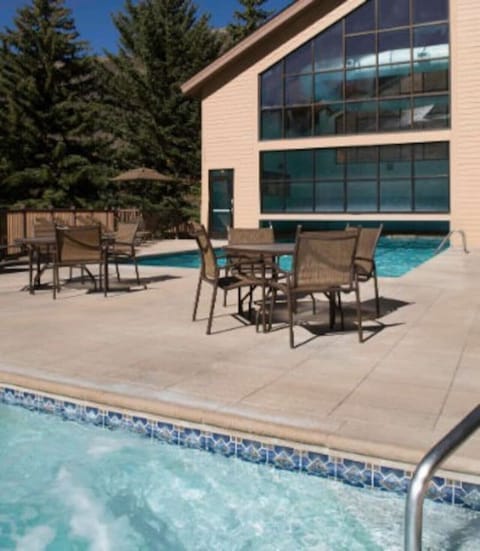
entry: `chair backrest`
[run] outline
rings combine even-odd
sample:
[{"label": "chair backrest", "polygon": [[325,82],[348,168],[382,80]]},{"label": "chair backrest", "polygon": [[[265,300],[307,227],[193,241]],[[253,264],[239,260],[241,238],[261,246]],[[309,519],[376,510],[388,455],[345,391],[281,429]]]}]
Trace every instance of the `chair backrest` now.
[{"label": "chair backrest", "polygon": [[[370,228],[359,227],[359,237],[357,247],[355,262],[356,268],[361,274],[370,276],[375,266],[374,260],[377,244],[383,229],[383,224],[380,224],[378,227]],[[351,229],[351,227],[347,227],[347,229]]]},{"label": "chair backrest", "polygon": [[103,257],[103,251],[101,239],[101,229],[99,225],[94,225],[90,226],[84,226],[64,228],[56,227],[56,238],[57,260],[60,263],[76,263],[80,264],[90,262],[100,262]]},{"label": "chair backrest", "polygon": [[36,221],[33,226],[33,233],[34,237],[42,237],[55,238],[55,227],[54,223],[46,220],[45,221]]},{"label": "chair backrest", "polygon": [[273,227],[261,228],[234,228],[228,227],[228,243],[233,245],[244,244],[265,244],[274,243],[275,240],[274,235]]},{"label": "chair backrest", "polygon": [[119,222],[115,234],[115,240],[124,244],[129,244],[133,245],[135,241],[135,237],[139,226],[139,221],[135,222]]},{"label": "chair backrest", "polygon": [[312,291],[328,287],[351,287],[353,282],[355,253],[359,234],[358,230],[336,231],[301,232],[297,234],[294,256],[294,287]]},{"label": "chair backrest", "polygon": [[196,240],[201,256],[201,276],[206,279],[213,280],[217,278],[219,273],[216,255],[205,227],[203,225],[193,222],[192,225],[192,234]]}]

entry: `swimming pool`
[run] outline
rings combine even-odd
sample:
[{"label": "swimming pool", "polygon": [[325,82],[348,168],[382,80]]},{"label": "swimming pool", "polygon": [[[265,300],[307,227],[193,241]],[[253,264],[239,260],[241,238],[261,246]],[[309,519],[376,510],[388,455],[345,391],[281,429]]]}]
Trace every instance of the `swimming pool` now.
[{"label": "swimming pool", "polygon": [[[422,237],[415,238],[381,237],[376,252],[377,274],[382,277],[399,277],[433,257],[442,240],[438,238]],[[145,265],[164,266],[188,268],[198,268],[200,261],[197,251],[162,254],[140,258],[139,263]],[[280,266],[287,271],[291,268],[291,257],[281,257]],[[222,249],[217,249],[220,253]]]},{"label": "swimming pool", "polygon": [[[43,550],[88,549],[101,551],[172,550],[294,550],[310,549],[340,551],[402,550],[402,529],[405,498],[376,490],[363,490],[333,481],[303,474],[288,472],[178,445],[161,444],[150,433],[149,438],[122,431],[106,431],[92,425],[61,421],[57,416],[43,414],[0,403],[0,454],[2,468],[0,472],[0,549]],[[425,507],[423,544],[425,549],[452,549],[468,551],[477,549],[480,513],[427,501]],[[99,420],[92,408],[89,419],[93,424]],[[60,405],[50,400],[54,408]]]}]

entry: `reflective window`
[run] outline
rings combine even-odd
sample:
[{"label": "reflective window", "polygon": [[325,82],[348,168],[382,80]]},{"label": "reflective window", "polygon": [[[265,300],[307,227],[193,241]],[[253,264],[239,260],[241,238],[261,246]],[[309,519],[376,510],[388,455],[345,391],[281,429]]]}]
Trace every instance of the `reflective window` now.
[{"label": "reflective window", "polygon": [[308,41],[308,43],[294,51],[285,58],[285,70],[286,74],[296,74],[308,72],[312,72],[312,43]]},{"label": "reflective window", "polygon": [[429,143],[279,151],[268,151],[260,154],[262,212],[326,212],[421,212],[444,213],[449,211],[449,142]]},{"label": "reflective window", "polygon": [[261,115],[261,131],[263,139],[277,139],[282,138],[282,131],[283,127],[282,120],[282,110],[264,110]]},{"label": "reflective window", "polygon": [[375,29],[375,2],[371,1],[366,3],[350,14],[345,19],[345,25],[346,33],[355,33],[369,31]]},{"label": "reflective window", "polygon": [[311,134],[312,120],[311,120],[311,107],[300,108],[285,109],[285,135],[287,138],[296,137],[300,137]]},{"label": "reflective window", "polygon": [[409,8],[410,0],[378,0],[378,27],[382,29],[388,28],[405,26],[409,24],[410,17]]},{"label": "reflective window", "polygon": [[408,212],[412,210],[412,187],[410,179],[398,180],[380,180],[380,211],[385,212]]},{"label": "reflective window", "polygon": [[413,0],[413,23],[424,23],[444,20],[448,19],[448,0]]},{"label": "reflective window", "polygon": [[342,182],[334,181],[323,181],[316,184],[315,193],[315,210],[319,212],[343,212],[345,209],[345,198],[343,180]]},{"label": "reflective window", "polygon": [[317,36],[314,40],[314,71],[320,71],[334,69],[341,69],[344,65],[343,38],[343,25],[341,22],[336,24]]},{"label": "reflective window", "polygon": [[388,64],[406,62],[411,62],[410,33],[408,29],[403,29],[403,30],[380,32],[378,35],[378,65]]},{"label": "reflective window", "polygon": [[315,75],[315,102],[326,102],[342,100],[344,96],[343,88],[344,80],[344,73],[339,71],[331,72],[319,73]]},{"label": "reflective window", "polygon": [[318,135],[344,134],[344,107],[343,103],[337,103],[335,104],[328,104],[317,106],[315,109],[315,126],[314,133]]},{"label": "reflective window", "polygon": [[287,77],[285,80],[285,105],[298,105],[311,104],[312,100],[313,85],[312,84],[312,75],[303,75],[299,76]]},{"label": "reflective window", "polygon": [[344,134],[446,128],[450,127],[449,66],[449,39],[448,4],[447,0],[367,0],[362,6],[320,33],[260,75],[260,139],[277,139]]},{"label": "reflective window", "polygon": [[279,63],[274,66],[261,75],[261,103],[262,107],[281,106],[283,103],[282,87],[283,89],[282,68],[282,63]]}]

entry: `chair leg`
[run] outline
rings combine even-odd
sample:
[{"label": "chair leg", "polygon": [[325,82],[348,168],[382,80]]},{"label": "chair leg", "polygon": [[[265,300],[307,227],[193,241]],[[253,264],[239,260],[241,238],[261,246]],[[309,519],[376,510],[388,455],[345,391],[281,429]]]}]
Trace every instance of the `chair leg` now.
[{"label": "chair leg", "polygon": [[294,348],[294,342],[293,321],[293,305],[292,298],[290,292],[288,292],[287,297],[287,303],[289,322],[289,336],[290,348]]},{"label": "chair leg", "polygon": [[380,317],[380,305],[379,301],[378,282],[377,275],[375,270],[373,274],[374,284],[375,293],[376,313],[376,318]]},{"label": "chair leg", "polygon": [[358,282],[356,282],[355,289],[356,304],[357,310],[357,318],[358,330],[359,342],[362,343],[363,341],[362,315],[360,299],[359,287]]},{"label": "chair leg", "polygon": [[213,315],[217,296],[218,284],[216,283],[215,282],[214,286],[210,308],[206,334],[209,335],[211,334],[211,330],[213,319]]},{"label": "chair leg", "polygon": [[194,307],[192,318],[192,321],[196,321],[196,317],[199,299],[200,295],[202,280],[201,276],[200,276],[198,281],[195,298]]},{"label": "chair leg", "polygon": [[134,263],[136,275],[137,284],[140,285],[140,280],[138,266],[136,257],[133,253],[132,258]]},{"label": "chair leg", "polygon": [[58,267],[55,265],[54,264],[53,271],[53,299],[56,299],[57,288],[58,282]]},{"label": "chair leg", "polygon": [[120,276],[118,264],[118,260],[116,258],[115,261],[115,266],[116,270],[117,280],[120,281]]}]

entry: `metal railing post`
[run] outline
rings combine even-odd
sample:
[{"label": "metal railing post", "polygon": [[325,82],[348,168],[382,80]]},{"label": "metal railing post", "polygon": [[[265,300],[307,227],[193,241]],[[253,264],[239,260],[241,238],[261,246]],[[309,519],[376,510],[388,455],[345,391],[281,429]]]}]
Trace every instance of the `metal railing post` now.
[{"label": "metal railing post", "polygon": [[405,551],[420,551],[422,547],[423,504],[428,485],[435,471],[473,432],[480,427],[480,405],[477,405],[473,410],[436,444],[429,451],[418,464],[411,480],[407,496],[405,515]]}]

